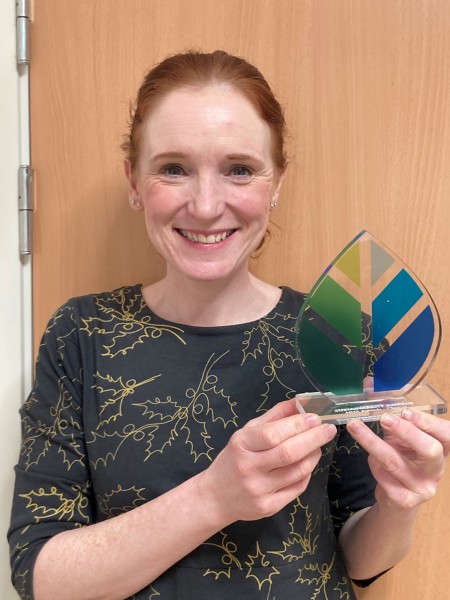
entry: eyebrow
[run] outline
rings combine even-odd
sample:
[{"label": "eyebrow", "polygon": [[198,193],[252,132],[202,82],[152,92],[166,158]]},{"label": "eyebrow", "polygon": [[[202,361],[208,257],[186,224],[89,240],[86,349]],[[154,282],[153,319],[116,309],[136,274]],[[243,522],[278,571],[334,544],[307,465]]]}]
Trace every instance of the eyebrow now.
[{"label": "eyebrow", "polygon": [[231,154],[226,156],[227,159],[235,161],[256,161],[260,162],[262,159],[261,157],[251,154],[243,153],[239,153],[237,154]]},{"label": "eyebrow", "polygon": [[184,158],[188,155],[180,151],[168,151],[170,152],[165,152],[156,154],[152,156],[151,155],[151,160],[160,160],[169,159]]},{"label": "eyebrow", "polygon": [[[184,159],[189,158],[189,154],[182,151],[169,151],[165,152],[158,153],[150,157],[150,161],[156,161],[171,160]],[[260,163],[264,162],[264,159],[258,155],[255,155],[247,153],[232,153],[225,156],[226,159],[232,161],[244,162],[249,161],[253,162]]]}]

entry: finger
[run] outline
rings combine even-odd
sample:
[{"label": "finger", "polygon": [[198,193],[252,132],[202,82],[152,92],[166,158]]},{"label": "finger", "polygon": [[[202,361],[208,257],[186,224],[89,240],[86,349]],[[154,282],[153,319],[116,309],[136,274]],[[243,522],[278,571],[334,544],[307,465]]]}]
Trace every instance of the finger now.
[{"label": "finger", "polygon": [[314,427],[318,427],[321,423],[320,416],[307,414],[301,415],[298,412],[296,415],[283,418],[272,422],[258,423],[250,427],[244,427],[240,432],[240,440],[244,449],[255,452],[272,449],[278,446],[283,442],[288,439],[303,433]]},{"label": "finger", "polygon": [[312,453],[321,452],[321,447],[330,442],[336,434],[336,426],[329,424],[325,424],[313,428],[298,435],[288,438],[273,448],[259,452],[258,458],[260,469],[269,472],[287,466],[291,466],[305,459]]},{"label": "finger", "polygon": [[[386,432],[395,439],[397,451],[401,452],[400,445],[403,452],[415,453],[418,458],[422,458],[426,460],[441,459],[443,454],[442,444],[438,440],[422,431],[412,424],[392,413],[384,413],[381,418],[381,424]],[[360,421],[350,421],[347,427],[352,436],[371,454],[381,453],[379,459],[381,459],[383,454],[390,454],[391,445],[387,444]]]},{"label": "finger", "polygon": [[301,460],[289,465],[274,469],[270,473],[271,478],[272,492],[276,492],[298,482],[305,480],[309,480],[313,471],[320,460],[322,453],[319,448],[308,454]]},{"label": "finger", "polygon": [[369,464],[373,474],[378,484],[375,492],[376,500],[379,501],[381,496],[388,500],[392,503],[408,509],[407,499],[409,495],[415,496],[395,477],[385,470],[383,466],[374,459],[370,459]]},{"label": "finger", "polygon": [[413,424],[421,430],[439,441],[442,445],[444,449],[444,454],[446,458],[450,453],[450,422],[445,419],[437,417],[428,413],[418,411],[410,409],[406,409],[402,414],[402,418]]},{"label": "finger", "polygon": [[[389,430],[389,436],[395,435],[400,439],[403,446],[401,451],[380,438],[361,421],[353,421],[347,424],[347,428],[355,440],[366,449],[372,459],[376,460],[384,469],[410,489],[414,489],[419,476],[428,478],[431,473],[434,480],[438,479],[442,473],[443,465],[442,447],[439,443],[416,428],[416,434],[422,434],[416,437],[428,438],[425,444],[422,439],[418,442],[414,442],[414,426],[408,423],[402,422],[410,431],[405,435],[403,426],[397,429],[402,431],[399,437],[398,432]],[[411,448],[411,444],[415,444],[425,454],[418,454],[416,448]],[[411,449],[415,451],[416,460],[410,460]],[[403,421],[398,417],[394,417],[400,421]]]},{"label": "finger", "polygon": [[372,457],[369,457],[369,464],[375,478],[379,485],[376,493],[377,497],[382,493],[391,502],[403,508],[413,508],[435,496],[438,482],[412,474],[407,486],[395,476],[386,470],[382,464]]},{"label": "finger", "polygon": [[[368,427],[362,421],[354,420],[347,423],[347,428],[352,436],[369,454],[369,464],[374,465],[378,465],[385,471],[404,484],[404,476],[405,464],[401,455],[392,447],[378,436]],[[378,482],[379,473],[373,473]]]},{"label": "finger", "polygon": [[267,516],[272,515],[282,509],[301,495],[306,489],[309,483],[310,478],[306,478],[295,482],[283,488],[267,497],[268,502],[261,516]]},{"label": "finger", "polygon": [[297,481],[288,486],[284,488],[279,490],[273,497],[275,498],[279,505],[283,507],[290,503],[303,494],[308,486],[311,477],[301,480]]},{"label": "finger", "polygon": [[[394,436],[397,449],[406,456],[412,452],[416,455],[412,461],[416,466],[421,465],[425,465],[427,472],[442,472],[444,464],[444,452],[442,444],[439,440],[418,428],[415,424],[407,421],[396,415],[389,413],[382,414],[381,423],[383,428],[390,436]],[[400,442],[401,448],[397,447]]]},{"label": "finger", "polygon": [[248,422],[244,427],[250,427],[262,423],[276,421],[280,419],[298,414],[298,411],[295,403],[295,399],[291,399],[277,403],[277,404],[266,412]]}]

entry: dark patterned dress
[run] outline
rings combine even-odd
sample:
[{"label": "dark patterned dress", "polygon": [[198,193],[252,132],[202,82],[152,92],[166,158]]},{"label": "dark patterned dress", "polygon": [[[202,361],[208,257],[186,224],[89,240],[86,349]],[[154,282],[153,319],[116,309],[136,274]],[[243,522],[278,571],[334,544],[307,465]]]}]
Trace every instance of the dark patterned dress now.
[{"label": "dark patterned dress", "polygon": [[[236,430],[277,403],[312,388],[299,367],[294,344],[294,325],[305,296],[285,287],[278,305],[266,317],[248,324],[209,328],[180,325],[161,319],[146,306],[139,285],[106,293],[73,299],[57,311],[44,334],[37,365],[35,387],[21,411],[23,438],[9,534],[14,585],[23,600],[32,598],[32,570],[38,552],[49,538],[60,532],[108,519],[145,503],[208,467]],[[349,600],[355,597],[336,542],[337,531],[351,513],[374,503],[374,481],[367,466],[367,455],[341,427],[335,439],[326,446],[306,492],[274,516],[251,522],[237,522],[218,532],[132,598],[142,600],[223,600],[232,598],[250,600]]]}]

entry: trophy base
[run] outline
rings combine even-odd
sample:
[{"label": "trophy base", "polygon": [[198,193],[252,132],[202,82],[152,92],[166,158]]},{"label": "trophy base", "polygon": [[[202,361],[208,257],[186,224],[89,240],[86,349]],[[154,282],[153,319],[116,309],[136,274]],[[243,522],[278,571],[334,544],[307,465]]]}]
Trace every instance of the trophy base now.
[{"label": "trophy base", "polygon": [[407,408],[411,408],[436,415],[447,413],[447,402],[427,384],[421,383],[410,391],[406,388],[404,389],[405,395],[399,395],[400,391],[372,392],[366,392],[341,396],[330,393],[313,392],[296,395],[297,410],[302,413],[314,413],[319,415],[325,423],[343,424],[355,418],[365,421],[376,421],[380,419],[382,414],[386,412],[391,412],[395,414],[400,414]]}]

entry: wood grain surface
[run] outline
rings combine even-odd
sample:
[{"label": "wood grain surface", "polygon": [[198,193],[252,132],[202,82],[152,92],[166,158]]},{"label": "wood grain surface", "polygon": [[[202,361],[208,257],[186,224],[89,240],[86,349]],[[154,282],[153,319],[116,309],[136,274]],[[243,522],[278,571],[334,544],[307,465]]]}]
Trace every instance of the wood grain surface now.
[{"label": "wood grain surface", "polygon": [[[52,312],[69,297],[138,282],[148,283],[162,277],[165,266],[148,243],[142,218],[129,209],[120,148],[130,102],[147,68],[170,53],[193,47],[209,50],[221,48],[246,57],[263,71],[285,108],[289,129],[290,167],[277,211],[273,212],[272,240],[251,267],[256,274],[273,283],[308,290],[325,266],[361,229],[368,229],[405,260],[423,281],[436,301],[441,315],[444,333],[439,355],[427,380],[450,400],[450,384],[446,376],[450,359],[450,52],[450,2],[446,0],[93,0],[39,0],[33,5],[31,93],[32,133],[32,160],[35,173],[34,314],[36,345]],[[365,600],[421,600],[445,598],[450,588],[450,518],[447,503],[450,496],[450,476],[448,472],[437,497],[421,511],[414,550],[408,558],[358,597]]]}]

